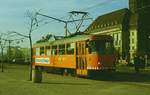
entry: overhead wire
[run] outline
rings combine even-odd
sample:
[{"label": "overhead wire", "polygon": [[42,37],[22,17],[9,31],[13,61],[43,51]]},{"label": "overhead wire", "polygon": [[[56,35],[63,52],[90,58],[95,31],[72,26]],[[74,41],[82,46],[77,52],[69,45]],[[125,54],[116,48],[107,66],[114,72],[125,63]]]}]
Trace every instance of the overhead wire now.
[{"label": "overhead wire", "polygon": [[[118,0],[106,0],[106,1],[98,3],[98,4],[85,8],[84,8],[79,11],[88,11],[94,9],[98,7],[100,7],[104,6],[113,2],[120,1]],[[89,12],[88,17],[90,14]],[[92,19],[92,21],[93,21],[93,20]]]},{"label": "overhead wire", "polygon": [[[117,0],[110,0],[112,1],[108,0],[104,1],[106,2],[102,2],[90,7],[86,8],[80,9],[80,11],[84,11],[91,10],[93,8],[98,7],[103,5],[104,7],[104,5],[115,1],[119,1]],[[54,22],[56,20],[52,20],[48,22],[46,22],[43,24],[44,25]],[[65,16],[64,16],[59,19],[65,18],[67,17]]]},{"label": "overhead wire", "polygon": [[[80,9],[80,11],[86,11],[96,7],[100,7],[99,6],[107,4],[114,1],[119,1],[117,0],[113,0],[109,1],[111,0],[107,0],[104,2],[102,2],[90,7],[86,8]],[[50,23],[54,22],[56,20],[52,20],[48,22],[46,22],[41,26],[43,26]],[[64,16],[59,19],[65,18],[67,17],[65,16]]]},{"label": "overhead wire", "polygon": [[26,39],[26,38],[14,39],[9,39],[1,38],[1,40],[8,41],[16,41]]},{"label": "overhead wire", "polygon": [[[104,6],[113,2],[120,1],[118,0],[106,0],[106,1],[98,3],[98,4],[85,8],[79,10],[81,11],[86,11],[91,10],[98,7]],[[42,27],[46,25],[55,21],[56,20],[50,20],[52,21],[45,22],[41,25],[38,27]],[[150,7],[150,4],[149,6],[145,6],[141,8],[139,8],[139,10]],[[59,19],[67,18],[68,17],[64,16]]]},{"label": "overhead wire", "polygon": [[107,0],[105,1],[92,6],[85,8],[81,9],[81,11],[85,11],[93,9],[93,8],[103,6],[112,2],[117,1],[119,0]]}]

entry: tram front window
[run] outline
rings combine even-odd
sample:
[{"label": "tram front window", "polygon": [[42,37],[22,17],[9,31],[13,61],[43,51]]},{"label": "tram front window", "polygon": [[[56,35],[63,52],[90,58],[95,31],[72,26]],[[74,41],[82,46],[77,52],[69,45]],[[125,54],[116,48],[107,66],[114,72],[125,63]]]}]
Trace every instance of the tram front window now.
[{"label": "tram front window", "polygon": [[95,40],[97,41],[91,41],[89,44],[89,52],[92,53],[105,54],[113,54],[113,42],[111,41]]}]

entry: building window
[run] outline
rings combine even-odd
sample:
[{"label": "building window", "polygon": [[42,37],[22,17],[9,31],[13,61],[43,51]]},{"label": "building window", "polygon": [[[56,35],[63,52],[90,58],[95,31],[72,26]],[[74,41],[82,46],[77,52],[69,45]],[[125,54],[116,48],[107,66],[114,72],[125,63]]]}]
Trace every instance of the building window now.
[{"label": "building window", "polygon": [[117,34],[114,34],[114,40],[119,40],[117,38]]},{"label": "building window", "polygon": [[120,35],[116,34],[116,40],[118,40],[118,36]]},{"label": "building window", "polygon": [[132,44],[134,44],[134,39],[132,39]]},{"label": "building window", "polygon": [[121,40],[118,40],[118,44],[121,45]]},{"label": "building window", "polygon": [[118,33],[118,40],[121,40],[121,33]]},{"label": "building window", "polygon": [[136,49],[134,48],[136,47],[132,46],[132,50]]},{"label": "building window", "polygon": [[115,45],[118,45],[118,40],[115,40]]},{"label": "building window", "polygon": [[121,47],[118,47],[118,51],[121,51],[120,48]]},{"label": "building window", "polygon": [[134,32],[132,32],[132,36],[134,36]]}]

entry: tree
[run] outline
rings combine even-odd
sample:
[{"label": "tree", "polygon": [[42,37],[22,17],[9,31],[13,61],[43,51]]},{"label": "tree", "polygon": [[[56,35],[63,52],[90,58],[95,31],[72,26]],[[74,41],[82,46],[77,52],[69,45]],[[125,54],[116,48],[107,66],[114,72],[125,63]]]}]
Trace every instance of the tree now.
[{"label": "tree", "polygon": [[0,37],[0,42],[1,54],[1,72],[5,71],[4,70],[3,57],[4,59],[4,53],[3,53],[6,42],[7,41],[2,39],[2,37],[6,34],[1,34]]},{"label": "tree", "polygon": [[44,37],[41,37],[43,38],[37,41],[36,42],[36,43],[45,42],[51,39],[53,36],[52,34],[48,34]]}]

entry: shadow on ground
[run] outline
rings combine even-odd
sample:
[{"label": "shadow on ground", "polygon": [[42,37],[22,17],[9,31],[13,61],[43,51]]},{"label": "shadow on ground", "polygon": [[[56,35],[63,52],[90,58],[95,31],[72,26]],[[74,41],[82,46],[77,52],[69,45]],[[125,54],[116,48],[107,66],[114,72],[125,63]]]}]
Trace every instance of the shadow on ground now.
[{"label": "shadow on ground", "polygon": [[150,82],[150,74],[138,73],[140,74],[132,73],[124,72],[120,72],[106,73],[102,72],[104,73],[99,73],[98,75],[94,75],[94,76],[87,78],[89,79],[96,80],[109,81],[113,81],[128,82]]},{"label": "shadow on ground", "polygon": [[70,83],[62,82],[42,82],[42,84],[55,84],[55,85],[59,84],[60,86],[60,84],[65,85],[90,85],[87,83],[72,83],[68,82]]}]

